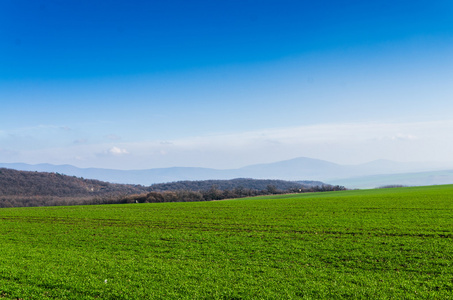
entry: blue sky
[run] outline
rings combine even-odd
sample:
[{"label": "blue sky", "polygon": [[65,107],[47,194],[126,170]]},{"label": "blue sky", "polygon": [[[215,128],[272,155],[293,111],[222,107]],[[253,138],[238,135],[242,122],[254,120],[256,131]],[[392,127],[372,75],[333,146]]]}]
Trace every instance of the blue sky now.
[{"label": "blue sky", "polygon": [[453,3],[449,1],[57,1],[34,1],[4,0],[0,5],[0,162],[73,164],[77,166],[128,169],[180,166],[227,168],[304,156],[351,164],[380,159],[404,161],[452,161],[453,137]]}]

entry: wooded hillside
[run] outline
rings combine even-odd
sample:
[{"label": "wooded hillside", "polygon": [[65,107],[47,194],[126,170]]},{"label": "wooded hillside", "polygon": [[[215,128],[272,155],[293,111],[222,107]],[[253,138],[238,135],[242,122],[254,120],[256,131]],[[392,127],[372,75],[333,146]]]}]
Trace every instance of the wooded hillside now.
[{"label": "wooded hillside", "polygon": [[310,181],[302,182],[295,182],[279,180],[267,180],[245,179],[193,181],[185,181],[157,184],[147,187],[139,185],[119,184],[114,184],[97,180],[87,179],[55,173],[41,172],[19,171],[11,169],[0,168],[0,207],[46,206],[59,205],[103,204],[147,202],[160,202],[205,201],[273,194],[309,192],[336,190],[344,189],[344,187],[326,185],[321,182]]},{"label": "wooded hillside", "polygon": [[255,179],[245,178],[236,178],[238,179],[224,180],[214,180],[192,181],[182,181],[167,183],[155,184],[150,187],[151,191],[175,191],[179,190],[196,191],[203,191],[211,189],[213,187],[220,190],[246,189],[257,190],[266,190],[269,186],[273,186],[276,190],[297,190],[300,188],[307,188],[315,186],[321,186],[325,184],[318,181],[303,181],[295,182],[295,181]]},{"label": "wooded hillside", "polygon": [[96,180],[86,179],[63,175],[58,173],[19,171],[10,169],[0,168],[0,196],[12,195],[29,196],[46,196],[67,197],[96,196],[110,194],[126,194],[146,192],[148,188],[138,185],[113,184]]}]

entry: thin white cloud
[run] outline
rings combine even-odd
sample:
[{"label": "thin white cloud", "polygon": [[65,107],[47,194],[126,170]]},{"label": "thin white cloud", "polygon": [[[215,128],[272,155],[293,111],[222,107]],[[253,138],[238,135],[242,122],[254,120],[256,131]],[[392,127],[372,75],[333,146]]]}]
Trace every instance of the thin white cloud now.
[{"label": "thin white cloud", "polygon": [[254,131],[239,133],[186,138],[172,141],[172,145],[178,145],[181,147],[190,147],[222,145],[237,145],[252,144],[257,142],[262,143],[286,145],[290,144],[307,143],[342,142],[362,142],[372,140],[406,140],[408,141],[417,140],[421,138],[441,136],[445,134],[453,134],[453,121],[442,121],[444,122],[394,123],[353,123],[331,124],[324,124]]},{"label": "thin white cloud", "polygon": [[109,154],[116,155],[120,155],[129,154],[129,152],[125,149],[124,149],[114,146],[115,147],[111,147],[108,151]]},{"label": "thin white cloud", "polygon": [[254,163],[269,162],[301,156],[330,160],[341,163],[358,163],[383,158],[403,161],[408,160],[433,160],[431,153],[436,152],[436,160],[451,160],[448,150],[453,148],[453,121],[441,121],[437,122],[399,123],[358,123],[324,124],[254,131],[231,134],[223,134],[182,138],[168,141],[164,143],[157,141],[129,143],[121,144],[126,148],[131,150],[144,161],[159,167],[172,166],[198,166],[224,168],[241,166]]},{"label": "thin white cloud", "polygon": [[87,167],[99,167],[125,169],[136,169],[179,166],[194,166],[224,169],[242,167],[250,164],[271,162],[303,156],[321,159],[344,164],[355,164],[380,159],[387,159],[399,161],[439,161],[452,162],[451,151],[453,147],[453,119],[448,121],[401,123],[357,123],[323,124],[214,135],[190,137],[165,141],[137,141],[133,143],[103,144],[90,143],[73,145],[68,147],[52,148],[21,152],[15,159],[30,163],[48,162],[61,164],[66,163]]}]

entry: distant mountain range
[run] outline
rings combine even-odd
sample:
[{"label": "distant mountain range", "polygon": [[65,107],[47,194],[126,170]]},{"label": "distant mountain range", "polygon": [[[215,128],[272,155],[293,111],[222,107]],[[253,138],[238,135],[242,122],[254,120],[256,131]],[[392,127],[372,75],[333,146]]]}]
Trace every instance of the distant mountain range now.
[{"label": "distant mountain range", "polygon": [[[303,157],[273,163],[252,165],[241,168],[221,170],[217,169],[190,167],[182,167],[160,168],[141,170],[121,170],[94,168],[79,168],[69,165],[60,165],[42,164],[32,165],[20,163],[0,163],[0,167],[29,171],[53,172],[80,177],[100,180],[114,183],[137,184],[148,186],[152,184],[188,180],[199,180],[245,178],[263,179],[300,180],[317,180],[332,184],[339,184],[351,188],[370,188],[388,184],[420,185],[453,183],[453,171],[449,173],[448,169],[453,169],[453,166],[437,163],[404,163],[385,160],[378,160],[363,164],[353,165],[342,165],[322,160]],[[434,171],[445,171],[441,177]],[[419,173],[424,172],[414,177],[413,173]],[[396,178],[393,174],[399,174]]]},{"label": "distant mountain range", "polygon": [[383,187],[392,185],[413,186],[438,185],[445,184],[453,184],[453,170],[446,170],[444,171],[421,172],[411,173],[388,174],[365,176],[342,179],[335,180],[335,184],[342,185],[349,188],[356,188],[361,189]]}]

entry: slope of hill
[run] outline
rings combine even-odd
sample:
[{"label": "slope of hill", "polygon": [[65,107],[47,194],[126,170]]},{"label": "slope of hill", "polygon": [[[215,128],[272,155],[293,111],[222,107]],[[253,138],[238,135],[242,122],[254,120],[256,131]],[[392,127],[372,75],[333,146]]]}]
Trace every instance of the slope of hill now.
[{"label": "slope of hill", "polygon": [[72,197],[95,196],[111,194],[125,194],[146,192],[148,189],[142,186],[135,185],[114,184],[97,180],[79,178],[72,176],[63,175],[58,173],[23,171],[19,171],[11,169],[0,168],[0,196],[45,196],[68,197]]},{"label": "slope of hill", "polygon": [[181,181],[158,184],[154,184],[148,187],[138,185],[116,184],[90,179],[86,179],[55,173],[45,172],[19,171],[11,169],[0,168],[0,196],[48,196],[67,197],[96,196],[112,194],[125,194],[142,193],[152,191],[175,191],[179,190],[196,191],[208,190],[213,187],[219,190],[230,190],[238,188],[242,188],[256,190],[265,190],[269,185],[279,190],[286,190],[325,185],[318,181],[302,181],[298,182],[279,180],[261,180],[246,178],[239,178],[228,180]]},{"label": "slope of hill", "polygon": [[97,180],[87,179],[47,172],[18,171],[12,169],[0,168],[0,207],[37,206],[60,205],[90,204],[144,202],[205,201],[260,195],[292,192],[323,191],[343,188],[334,186],[325,185],[321,182],[308,181],[304,182],[292,182],[280,180],[267,180],[245,179],[196,181],[185,181],[162,184],[157,184],[147,187],[139,185],[114,184]]}]

